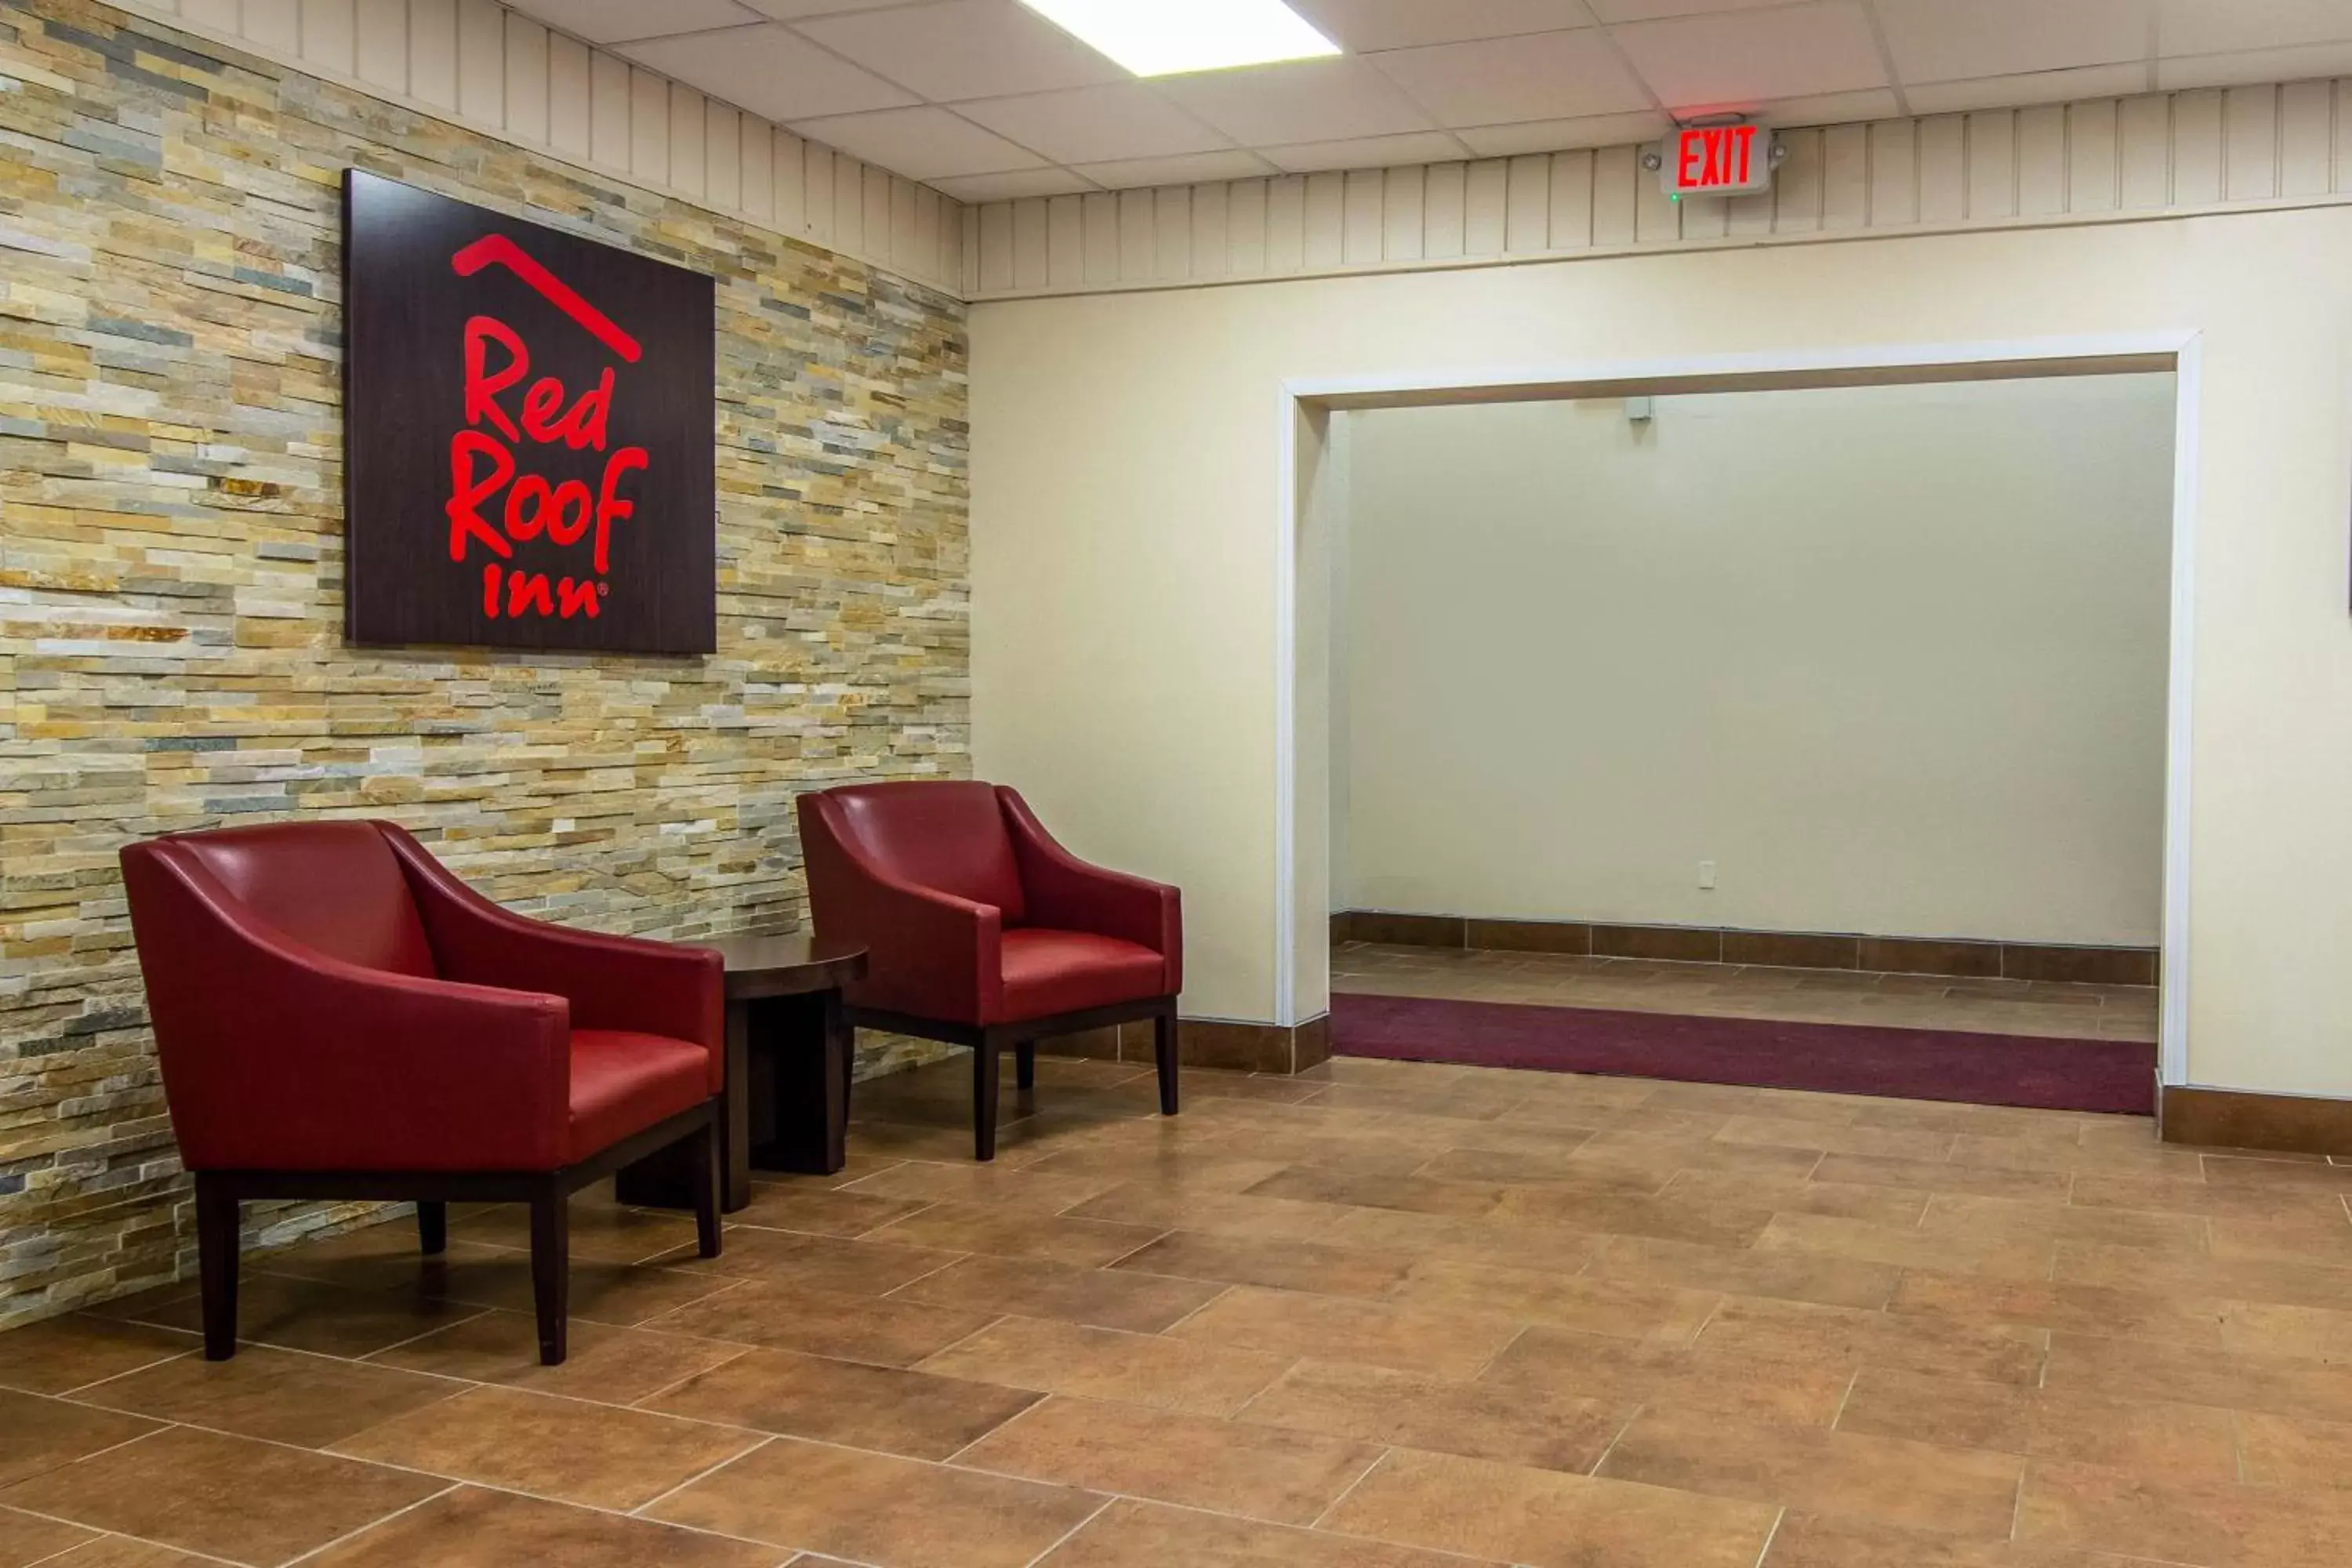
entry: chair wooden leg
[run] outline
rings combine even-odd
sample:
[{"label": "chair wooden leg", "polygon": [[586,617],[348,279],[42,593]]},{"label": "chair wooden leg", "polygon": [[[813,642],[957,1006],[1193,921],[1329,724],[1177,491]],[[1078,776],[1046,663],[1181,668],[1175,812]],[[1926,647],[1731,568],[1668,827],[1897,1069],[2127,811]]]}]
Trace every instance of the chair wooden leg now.
[{"label": "chair wooden leg", "polygon": [[994,1159],[999,1089],[999,1044],[994,1038],[984,1037],[974,1047],[973,1072],[973,1110],[976,1159],[983,1163]]},{"label": "chair wooden leg", "polygon": [[530,1199],[531,1269],[541,1359],[544,1365],[562,1365],[567,1355],[568,1304],[568,1194],[551,1179]]},{"label": "chair wooden leg", "polygon": [[1034,1043],[1024,1043],[1016,1047],[1016,1089],[1024,1091],[1034,1089],[1035,1079],[1035,1047]]},{"label": "chair wooden leg", "polygon": [[707,1259],[720,1256],[719,1189],[717,1129],[715,1123],[705,1127],[688,1140],[692,1168],[692,1184],[699,1256]]},{"label": "chair wooden leg", "polygon": [[1175,1116],[1179,1111],[1178,1061],[1177,1054],[1178,1017],[1172,1002],[1168,1008],[1155,1016],[1153,1021],[1155,1058],[1161,1115]]},{"label": "chair wooden leg", "polygon": [[239,1255],[239,1203],[217,1176],[200,1172],[194,1174],[205,1359],[222,1362],[233,1357],[236,1346]]},{"label": "chair wooden leg", "polygon": [[439,1255],[446,1251],[446,1203],[420,1201],[416,1205],[416,1216],[422,1253],[428,1256]]}]

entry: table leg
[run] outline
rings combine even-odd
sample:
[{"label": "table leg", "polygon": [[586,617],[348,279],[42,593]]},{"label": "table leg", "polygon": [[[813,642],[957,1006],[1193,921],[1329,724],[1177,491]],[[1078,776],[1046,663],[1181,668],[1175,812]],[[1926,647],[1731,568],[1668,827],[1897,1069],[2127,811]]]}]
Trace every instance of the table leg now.
[{"label": "table leg", "polygon": [[751,1165],[759,1169],[824,1174],[835,1173],[845,1166],[852,1037],[838,990],[763,1001],[752,1020],[749,1039],[751,1098]]}]

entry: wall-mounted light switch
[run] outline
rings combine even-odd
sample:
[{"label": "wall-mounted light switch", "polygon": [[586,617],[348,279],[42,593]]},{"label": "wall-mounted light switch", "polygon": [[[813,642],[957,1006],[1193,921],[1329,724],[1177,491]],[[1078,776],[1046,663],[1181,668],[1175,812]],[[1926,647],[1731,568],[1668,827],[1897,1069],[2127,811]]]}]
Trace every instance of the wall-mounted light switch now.
[{"label": "wall-mounted light switch", "polygon": [[1711,860],[1706,860],[1699,862],[1698,874],[1698,886],[1703,890],[1714,890],[1717,886],[1717,863]]}]

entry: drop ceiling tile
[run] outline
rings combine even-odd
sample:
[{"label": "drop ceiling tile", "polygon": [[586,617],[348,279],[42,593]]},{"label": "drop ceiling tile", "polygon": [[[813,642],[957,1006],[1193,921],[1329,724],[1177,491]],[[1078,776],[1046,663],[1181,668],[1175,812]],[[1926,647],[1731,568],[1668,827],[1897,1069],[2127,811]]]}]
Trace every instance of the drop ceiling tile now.
[{"label": "drop ceiling tile", "polygon": [[1158,85],[1178,105],[1244,144],[1258,146],[1350,139],[1431,129],[1431,121],[1391,81],[1358,58],[1339,57],[1160,79]]},{"label": "drop ceiling tile", "polygon": [[1454,135],[1479,157],[1503,157],[1645,142],[1664,138],[1671,128],[1671,121],[1652,110],[1639,112],[1466,128],[1456,131]]},{"label": "drop ceiling tile", "polygon": [[2159,90],[2283,82],[2352,74],[2352,43],[2336,43],[2165,59],[2157,63],[2157,86]]},{"label": "drop ceiling tile", "polygon": [[1465,148],[1444,132],[1429,132],[1397,135],[1263,148],[1263,155],[1286,172],[1297,174],[1349,169],[1361,169],[1456,161],[1465,157]]},{"label": "drop ceiling tile", "polygon": [[771,17],[785,20],[796,20],[828,15],[884,8],[906,4],[908,0],[740,0],[745,4]]},{"label": "drop ceiling tile", "polygon": [[1433,4],[1431,0],[1287,0],[1293,8],[1334,41],[1357,53],[1591,26],[1594,19],[1582,0],[1452,0],[1446,4]]},{"label": "drop ceiling tile", "polygon": [[1375,56],[1372,62],[1443,126],[1464,126],[1618,113],[1654,107],[1649,94],[1629,71],[1598,29],[1581,29],[1392,51]]},{"label": "drop ceiling tile", "polygon": [[938,102],[1013,95],[1133,79],[1124,68],[1014,0],[951,0],[936,4],[821,18],[797,25],[800,32],[889,79]]},{"label": "drop ceiling tile", "polygon": [[1801,96],[1774,100],[1757,108],[1754,117],[1761,123],[1778,127],[1807,127],[1850,123],[1898,117],[1902,112],[1901,103],[1891,89],[1866,89],[1858,91]]},{"label": "drop ceiling tile", "polygon": [[1068,170],[1047,168],[939,179],[929,183],[943,193],[959,201],[979,203],[1076,194],[1097,189],[1092,182]]},{"label": "drop ceiling tile", "polygon": [[2150,90],[2152,68],[2146,61],[1991,77],[1968,80],[1912,85],[1905,92],[1915,113],[1930,114],[2134,95]]},{"label": "drop ceiling tile", "polygon": [[1181,110],[1144,83],[1134,82],[961,103],[958,112],[1058,163],[1074,163],[1165,156],[1227,148],[1228,140]]},{"label": "drop ceiling tile", "polygon": [[1077,164],[1076,171],[1105,187],[1118,189],[1158,185],[1208,183],[1264,176],[1276,172],[1274,165],[1256,154],[1246,151],[1233,150],[1166,157]]},{"label": "drop ceiling tile", "polygon": [[2147,59],[2151,52],[2156,0],[1972,0],[1965,5],[1948,0],[1875,0],[1897,74],[1906,83],[1970,79]]},{"label": "drop ceiling tile", "polygon": [[1043,167],[1048,161],[944,109],[926,106],[797,121],[792,130],[917,181]]},{"label": "drop ceiling tile", "polygon": [[1787,4],[1789,0],[1586,0],[1601,22],[1615,23],[1778,6]]},{"label": "drop ceiling tile", "polygon": [[608,44],[761,21],[761,14],[735,0],[667,0],[660,5],[647,5],[644,0],[507,0],[513,9],[589,41]]},{"label": "drop ceiling tile", "polygon": [[1685,112],[1759,103],[1766,100],[1888,86],[1885,72],[1864,13],[1855,0],[1635,23],[1612,29],[1633,67],[1669,109]]},{"label": "drop ceiling tile", "polygon": [[916,101],[911,95],[810,43],[775,22],[622,46],[619,53],[769,119],[781,121],[906,105]]},{"label": "drop ceiling tile", "polygon": [[2159,0],[2157,52],[2165,56],[2234,53],[2352,39],[2352,6],[2342,0]]}]

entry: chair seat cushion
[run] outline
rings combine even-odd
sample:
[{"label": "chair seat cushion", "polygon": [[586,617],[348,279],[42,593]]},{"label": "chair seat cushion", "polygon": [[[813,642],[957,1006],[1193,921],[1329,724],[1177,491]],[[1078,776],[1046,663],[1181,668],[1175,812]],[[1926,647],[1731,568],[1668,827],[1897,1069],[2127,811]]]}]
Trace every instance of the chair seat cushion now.
[{"label": "chair seat cushion", "polygon": [[698,1104],[709,1096],[709,1052],[698,1044],[648,1034],[575,1028],[571,1035],[570,1121],[570,1162],[576,1163],[630,1135]]},{"label": "chair seat cushion", "polygon": [[1134,942],[1089,933],[1039,928],[1021,928],[1003,931],[1001,940],[1004,1016],[993,1022],[1016,1023],[1064,1013],[1149,998],[1165,994],[1167,965],[1161,954]]}]

